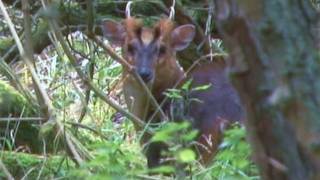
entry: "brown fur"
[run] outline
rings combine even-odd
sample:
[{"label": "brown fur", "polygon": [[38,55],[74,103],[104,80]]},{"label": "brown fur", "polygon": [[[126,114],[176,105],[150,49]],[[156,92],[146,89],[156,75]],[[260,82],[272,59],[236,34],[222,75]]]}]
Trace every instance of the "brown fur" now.
[{"label": "brown fur", "polygon": [[230,83],[226,74],[225,64],[223,58],[218,57],[213,60],[215,62],[208,62],[200,64],[188,75],[188,78],[192,78],[193,80],[192,86],[195,87],[207,84],[211,84],[211,87],[207,90],[203,91],[193,92],[191,96],[202,101],[201,103],[197,102],[194,102],[190,104],[191,111],[190,116],[194,118],[194,124],[195,128],[199,129],[201,135],[198,140],[199,143],[206,145],[204,149],[202,145],[198,146],[199,153],[202,157],[201,161],[205,164],[209,164],[218,149],[218,146],[222,139],[223,132],[232,122],[242,122],[245,117],[241,103],[235,90]]}]

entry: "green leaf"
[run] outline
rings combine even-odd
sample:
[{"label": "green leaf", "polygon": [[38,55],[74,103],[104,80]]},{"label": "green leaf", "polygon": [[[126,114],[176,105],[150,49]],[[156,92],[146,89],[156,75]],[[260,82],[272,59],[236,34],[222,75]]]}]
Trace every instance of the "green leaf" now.
[{"label": "green leaf", "polygon": [[189,80],[182,85],[181,89],[186,90],[186,91],[190,89],[192,81],[192,79]]},{"label": "green leaf", "polygon": [[190,123],[186,122],[180,123],[172,122],[168,122],[170,123],[166,123],[161,129],[157,131],[151,139],[152,142],[162,141],[166,141],[170,140],[174,138],[176,133],[189,127],[190,125]]},{"label": "green leaf", "polygon": [[175,171],[174,167],[170,166],[159,166],[161,167],[157,167],[150,170],[148,171],[155,173],[173,173]]},{"label": "green leaf", "polygon": [[190,141],[197,137],[198,133],[199,133],[198,130],[193,130],[181,136],[181,138],[185,141]]},{"label": "green leaf", "polygon": [[170,139],[171,138],[170,133],[167,132],[169,131],[159,131],[158,133],[157,131],[151,139],[152,142],[166,141]]},{"label": "green leaf", "polygon": [[203,91],[208,89],[212,86],[211,82],[210,84],[199,86],[198,86],[194,88],[192,88],[192,91]]},{"label": "green leaf", "polygon": [[172,99],[181,99],[184,97],[181,95],[181,91],[178,89],[168,89],[166,93],[165,91],[164,94],[168,97]]},{"label": "green leaf", "polygon": [[176,154],[176,158],[181,162],[188,163],[192,162],[196,160],[196,154],[190,149],[184,149],[180,151]]}]

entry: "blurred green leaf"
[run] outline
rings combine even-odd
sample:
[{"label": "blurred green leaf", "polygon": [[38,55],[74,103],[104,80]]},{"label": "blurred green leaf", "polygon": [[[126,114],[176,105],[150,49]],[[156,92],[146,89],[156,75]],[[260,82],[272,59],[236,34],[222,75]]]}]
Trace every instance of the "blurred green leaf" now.
[{"label": "blurred green leaf", "polygon": [[186,91],[190,90],[191,85],[192,83],[192,79],[189,80],[182,85],[181,89]]},{"label": "blurred green leaf", "polygon": [[181,162],[185,163],[189,163],[195,161],[196,159],[196,155],[193,150],[189,149],[182,149],[184,150],[179,150],[181,151],[177,152],[176,157],[176,159],[180,161]]},{"label": "blurred green leaf", "polygon": [[164,174],[174,173],[175,171],[174,167],[166,165],[165,167],[164,165],[162,166],[150,169],[149,172],[154,173],[166,173]]},{"label": "blurred green leaf", "polygon": [[192,88],[192,91],[201,91],[208,90],[212,85],[213,84],[208,84],[206,85],[198,86],[194,88]]},{"label": "blurred green leaf", "polygon": [[187,133],[182,135],[181,138],[185,141],[190,141],[194,139],[198,136],[199,132],[198,130],[192,130],[188,132]]},{"label": "blurred green leaf", "polygon": [[166,96],[172,99],[181,99],[184,97],[180,94],[181,92],[181,91],[177,89],[167,89],[167,91],[163,93],[166,95]]}]

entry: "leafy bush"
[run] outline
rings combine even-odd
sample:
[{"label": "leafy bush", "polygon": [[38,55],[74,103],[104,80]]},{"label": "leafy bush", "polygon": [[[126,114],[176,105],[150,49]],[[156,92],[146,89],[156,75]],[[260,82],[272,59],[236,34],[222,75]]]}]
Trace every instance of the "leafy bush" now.
[{"label": "leafy bush", "polygon": [[215,179],[242,179],[246,180],[253,179],[259,179],[257,175],[258,175],[257,167],[253,163],[250,158],[251,152],[249,144],[245,140],[245,128],[235,123],[232,128],[224,132],[224,139],[221,145],[220,144],[220,149],[218,153],[215,157],[213,165],[209,168],[212,168],[211,172],[211,176]]}]

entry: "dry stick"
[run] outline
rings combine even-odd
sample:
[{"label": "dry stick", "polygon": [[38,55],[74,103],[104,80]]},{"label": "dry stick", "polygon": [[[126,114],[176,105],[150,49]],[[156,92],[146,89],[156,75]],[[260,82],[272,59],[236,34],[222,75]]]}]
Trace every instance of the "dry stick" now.
[{"label": "dry stick", "polygon": [[3,58],[0,58],[0,72],[3,72],[1,73],[5,75],[10,82],[20,93],[24,95],[28,102],[32,103],[33,105],[37,106],[36,101],[29,91],[27,91],[26,87],[22,85],[22,84],[19,79],[9,65],[5,62]]},{"label": "dry stick", "polygon": [[[87,33],[91,35],[92,33],[93,35],[94,21],[94,9],[92,0],[86,0],[87,10]],[[87,112],[87,106],[89,103],[91,90],[92,89],[88,88],[85,93],[85,101],[84,106],[81,112],[80,116],[78,120],[78,123],[81,123]],[[90,42],[89,45],[91,56],[89,57],[93,58],[90,60],[89,69],[89,79],[93,80],[94,70],[94,53],[92,52],[93,44],[94,43]],[[70,45],[69,47],[71,47]]]},{"label": "dry stick", "polygon": [[2,1],[0,1],[0,8],[5,20],[16,43],[20,54],[22,58],[22,59],[27,66],[32,76],[35,86],[39,92],[40,93],[40,97],[43,102],[43,104],[45,107],[47,111],[47,115],[46,113],[47,118],[51,117],[52,109],[52,108],[49,97],[48,96],[42,87],[39,79],[31,62],[29,58],[27,57],[21,42],[17,34],[13,24],[8,14]]},{"label": "dry stick", "polygon": [[69,48],[65,42],[63,36],[56,23],[57,22],[55,22],[51,20],[50,25],[57,39],[60,43],[61,46],[68,58],[70,62],[75,69],[79,76],[84,82],[87,86],[91,88],[96,94],[97,96],[103,100],[112,107],[126,116],[131,119],[140,126],[144,128],[145,123],[136,116],[133,114],[129,112],[124,110],[120,105],[118,105],[116,101],[111,98],[109,98],[92,83],[86,76],[78,65],[76,61],[76,59],[72,54]]},{"label": "dry stick", "polygon": [[[88,34],[92,34],[93,32],[93,24],[94,20],[93,11],[93,5],[91,0],[86,0],[87,8],[87,15],[88,13],[87,20],[87,28]],[[81,103],[83,103],[83,107],[79,118],[77,122],[80,123],[81,123],[87,113],[88,109],[89,100],[90,100],[91,89],[89,88],[87,88],[85,94],[85,100]],[[92,51],[93,43],[89,42],[89,46],[90,56],[92,59],[90,60],[89,69],[89,79],[93,80],[94,70],[95,70],[94,65],[95,62],[93,56],[94,58],[94,54]],[[70,44],[69,47],[71,48]]]},{"label": "dry stick", "polygon": [[[82,107],[82,109],[79,119],[76,121],[79,123],[81,123],[82,120],[87,113],[88,106],[90,98],[90,93],[89,94],[87,93],[92,91],[88,87],[85,93],[87,94],[85,94],[86,96],[83,95],[81,91],[81,88],[76,85],[74,81],[75,80],[71,80],[71,82],[75,90],[79,95],[80,96],[80,100],[82,104],[85,107]],[[93,118],[89,112],[89,116],[90,115],[93,120],[94,118],[94,116]],[[92,79],[91,76],[90,78]]]},{"label": "dry stick", "polygon": [[66,134],[65,135],[65,139],[67,143],[67,144],[69,147],[69,149],[73,155],[73,156],[78,163],[78,164],[82,165],[80,164],[83,164],[83,161],[80,155],[76,150],[76,148],[71,138],[72,137]]},{"label": "dry stick", "polygon": [[95,36],[94,38],[93,36],[93,40],[108,53],[109,56],[118,62],[127,69],[128,69],[129,73],[133,74],[135,79],[137,80],[140,85],[142,85],[142,86],[146,92],[148,97],[150,98],[151,102],[156,109],[157,113],[159,112],[163,120],[168,120],[168,118],[163,111],[161,107],[156,100],[150,90],[138,74],[133,70],[134,68],[124,59],[115,53],[113,49],[109,46],[105,44],[99,39]]},{"label": "dry stick", "polygon": [[9,122],[16,121],[45,121],[46,119],[47,118],[37,117],[10,117],[12,118],[8,117],[4,117],[6,118],[0,118],[0,122],[4,122],[11,121]]},{"label": "dry stick", "polygon": [[70,122],[65,122],[67,123],[73,125],[71,126],[79,127],[85,129],[86,129],[93,132],[93,133],[102,137],[103,139],[108,140],[108,137],[99,132],[99,131],[88,126],[80,123]]},{"label": "dry stick", "polygon": [[38,167],[33,167],[29,169],[20,180],[26,180],[24,179],[28,178],[29,174],[37,168]]},{"label": "dry stick", "polygon": [[[23,15],[24,16],[23,20],[24,24],[24,30],[25,36],[24,47],[25,55],[29,61],[29,63],[32,63],[32,68],[33,66],[35,73],[36,71],[36,67],[35,62],[36,62],[33,56],[34,52],[33,50],[32,35],[32,25],[30,15],[30,10],[29,12],[30,7],[28,1],[29,0],[21,0]],[[46,106],[46,104],[51,104],[51,102],[47,96],[46,100],[47,93],[44,92],[44,89],[41,84],[36,85],[34,78],[38,76],[32,76],[33,86],[35,90],[36,98],[38,102],[40,110],[40,113],[41,111],[48,120],[51,116],[50,107]],[[40,93],[41,89],[43,90],[43,94]]]},{"label": "dry stick", "polygon": [[[83,95],[79,89],[73,81],[72,79],[72,83],[74,87],[77,90],[81,100],[82,106],[83,106],[79,117],[77,121],[79,123],[81,123],[84,118],[86,115],[88,111],[88,107],[90,98],[91,90],[90,88],[87,88],[85,92],[85,95]],[[89,74],[90,72],[90,79],[92,79],[93,75],[93,69],[91,65],[91,63],[89,68],[90,70]]]},{"label": "dry stick", "polygon": [[13,176],[12,176],[2,161],[1,159],[0,161],[0,168],[4,174],[5,174],[8,180],[14,180]]},{"label": "dry stick", "polygon": [[32,33],[32,26],[29,9],[30,7],[28,1],[29,0],[21,0],[23,16],[24,16],[23,19],[24,27],[23,25],[25,36],[24,46],[25,54],[28,58],[33,63],[33,67],[34,67],[36,71],[36,68],[35,61],[33,57],[34,52],[33,48]]},{"label": "dry stick", "polygon": [[87,10],[87,28],[88,34],[93,34],[94,22],[94,9],[92,0],[86,0]]},{"label": "dry stick", "polygon": [[[35,87],[39,93],[39,97],[42,102],[43,105],[46,110],[45,116],[48,121],[53,121],[57,122],[58,128],[62,131],[63,127],[59,121],[56,121],[54,116],[53,115],[53,108],[50,100],[48,94],[46,94],[46,93],[41,85],[41,83],[29,58],[27,57],[21,42],[16,32],[13,24],[5,8],[4,4],[0,0],[0,8],[5,20],[7,23],[13,37],[15,41],[22,59],[27,66],[29,71],[31,72],[31,74]],[[68,146],[72,152],[78,164],[82,164],[83,160],[81,158],[77,158],[80,157],[74,148],[73,144],[68,142],[69,136],[70,135],[66,135],[67,141]]]}]

